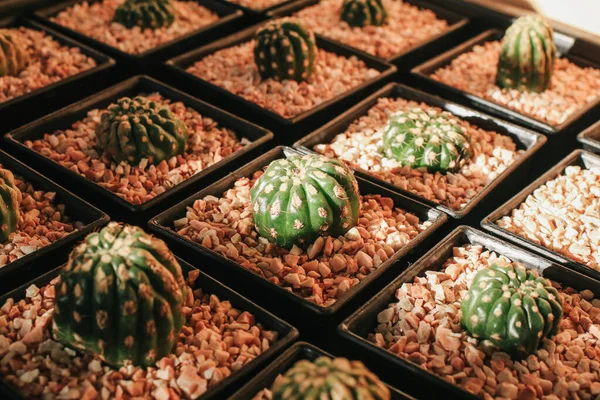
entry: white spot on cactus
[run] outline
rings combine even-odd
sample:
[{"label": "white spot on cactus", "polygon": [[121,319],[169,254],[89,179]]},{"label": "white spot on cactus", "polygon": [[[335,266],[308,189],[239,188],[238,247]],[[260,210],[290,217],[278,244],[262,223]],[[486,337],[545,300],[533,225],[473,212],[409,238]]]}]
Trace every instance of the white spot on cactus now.
[{"label": "white spot on cactus", "polygon": [[521,328],[522,326],[522,322],[520,321],[518,321],[515,323],[516,327]]},{"label": "white spot on cactus", "polygon": [[106,326],[108,319],[108,313],[104,310],[100,310],[96,312],[96,323],[98,327],[98,328],[102,330],[106,328]]},{"label": "white spot on cactus", "polygon": [[148,320],[146,324],[146,332],[151,335],[152,333],[153,335],[156,331],[156,325],[154,320]]},{"label": "white spot on cactus", "polygon": [[326,175],[324,172],[317,170],[315,172],[314,170],[314,174],[317,178],[321,179],[323,179],[327,176]]},{"label": "white spot on cactus", "polygon": [[522,306],[522,301],[520,299],[516,299],[514,302],[514,305],[518,307]]},{"label": "white spot on cactus", "polygon": [[302,181],[298,178],[293,178],[292,180],[292,184],[295,186],[297,186],[301,185]]},{"label": "white spot on cactus", "polygon": [[504,298],[509,298],[511,297],[511,293],[509,292],[504,292],[503,295]]},{"label": "white spot on cactus", "polygon": [[498,341],[502,340],[501,339],[501,337],[497,334],[493,334],[489,337],[491,337],[491,339]]},{"label": "white spot on cactus", "polygon": [[73,318],[75,322],[79,323],[81,322],[81,318],[80,314],[76,311],[74,311],[73,314]]},{"label": "white spot on cactus", "polygon": [[275,228],[270,228],[269,233],[272,238],[275,239],[277,238],[277,232]]},{"label": "white spot on cactus", "polygon": [[490,298],[488,295],[485,295],[482,297],[482,301],[485,303],[489,303],[491,299]]},{"label": "white spot on cactus", "polygon": [[294,222],[294,229],[299,230],[303,228],[304,226],[304,224],[298,219],[297,218]]},{"label": "white spot on cactus", "polygon": [[500,317],[502,314],[502,310],[499,308],[495,310],[494,313],[494,314],[496,317]]},{"label": "white spot on cactus", "polygon": [[341,215],[342,217],[346,217],[350,214],[349,207],[345,205],[341,208]]},{"label": "white spot on cactus", "polygon": [[323,224],[320,228],[321,231],[327,231],[329,227],[329,225],[327,224]]},{"label": "white spot on cactus", "polygon": [[80,298],[82,295],[82,289],[79,283],[77,283],[74,288],[74,294],[76,298]]},{"label": "white spot on cactus", "polygon": [[472,315],[470,318],[471,322],[475,325],[479,322],[479,319],[477,315]]},{"label": "white spot on cactus", "polygon": [[124,340],[124,344],[127,348],[131,348],[135,343],[135,341],[134,337],[130,335],[131,336],[127,336]]},{"label": "white spot on cactus", "polygon": [[416,147],[423,147],[425,143],[425,142],[424,138],[420,138],[422,137],[415,139],[414,143]]},{"label": "white spot on cactus", "polygon": [[280,181],[284,183],[289,181],[290,178],[287,176],[282,176],[278,179],[280,179]]},{"label": "white spot on cactus", "polygon": [[279,191],[284,192],[288,190],[288,185],[286,183],[282,183],[279,188]]},{"label": "white spot on cactus", "polygon": [[298,193],[293,193],[291,200],[292,204],[292,206],[296,209],[297,209],[302,205],[302,201],[300,197],[296,194]]},{"label": "white spot on cactus", "polygon": [[479,286],[480,289],[484,289],[486,287],[486,283],[484,282],[480,282],[478,286]]},{"label": "white spot on cactus", "polygon": [[259,206],[258,201],[256,201],[253,206],[253,209],[255,213],[258,213],[259,211]]},{"label": "white spot on cactus", "polygon": [[318,210],[318,215],[322,218],[326,218],[328,215],[328,213],[326,209],[322,207],[319,207]]},{"label": "white spot on cactus", "polygon": [[338,174],[343,176],[346,175],[346,171],[342,166],[336,165],[334,168]]},{"label": "white spot on cactus", "polygon": [[123,306],[123,315],[127,316],[128,315],[134,315],[136,312],[136,306],[135,301],[131,300],[129,300],[125,302]]},{"label": "white spot on cactus", "polygon": [[273,185],[272,184],[268,184],[265,188],[264,191],[266,194],[270,194],[274,189]]},{"label": "white spot on cactus", "polygon": [[281,211],[280,207],[280,203],[279,200],[276,200],[271,206],[269,209],[269,213],[272,218],[274,218],[278,217]]},{"label": "white spot on cactus", "polygon": [[341,199],[346,197],[346,194],[343,188],[339,185],[335,185],[334,188],[334,192],[336,197]]},{"label": "white spot on cactus", "polygon": [[508,278],[514,279],[516,278],[516,274],[512,271],[509,271],[507,275],[510,277]]},{"label": "white spot on cactus", "polygon": [[534,312],[538,312],[539,310],[539,308],[538,307],[534,305],[532,308],[533,313]]},{"label": "white spot on cactus", "polygon": [[309,184],[307,188],[308,192],[310,196],[315,196],[317,194],[317,190],[314,186]]},{"label": "white spot on cactus", "polygon": [[396,142],[400,144],[404,144],[406,140],[406,134],[400,134],[396,136]]}]

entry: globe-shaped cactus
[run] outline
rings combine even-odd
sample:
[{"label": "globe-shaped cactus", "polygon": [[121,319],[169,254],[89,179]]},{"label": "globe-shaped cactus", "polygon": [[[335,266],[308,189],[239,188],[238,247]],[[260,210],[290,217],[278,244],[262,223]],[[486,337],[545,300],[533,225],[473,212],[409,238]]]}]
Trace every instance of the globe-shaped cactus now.
[{"label": "globe-shaped cactus", "polygon": [[502,88],[510,88],[523,91],[542,92],[550,88],[556,55],[556,47],[553,40],[553,28],[543,17],[536,15],[529,15],[518,19],[508,28],[502,41],[502,46],[497,69],[496,84]]},{"label": "globe-shaped cactus", "polygon": [[113,366],[120,366],[130,363],[143,366],[150,366],[170,353],[178,338],[184,319],[182,308],[187,292],[181,268],[174,256],[162,240],[157,239],[137,227],[121,225],[113,222],[98,232],[88,235],[84,242],[73,250],[66,266],[61,273],[55,297],[54,320],[54,332],[56,337],[70,347],[91,353]]},{"label": "globe-shaped cactus", "polygon": [[263,79],[288,80],[302,81],[308,79],[314,71],[317,48],[313,33],[307,30],[298,19],[284,18],[267,23],[257,31],[255,37],[254,58],[260,75]]},{"label": "globe-shaped cactus", "polygon": [[115,104],[111,104],[101,117],[101,121],[96,128],[96,133],[99,149],[104,152],[117,163],[124,161],[130,164],[138,164],[143,158],[148,159],[150,163],[157,164],[172,157],[184,153],[188,138],[188,130],[184,123],[167,108],[142,96],[138,96],[132,99],[127,97],[121,98]]},{"label": "globe-shaped cactus", "polygon": [[274,160],[268,167],[262,176],[258,178],[251,190],[251,199],[255,224],[259,234],[273,243],[288,248],[295,244],[300,245],[309,244],[321,235],[330,235],[336,237],[343,234],[358,223],[361,202],[357,182],[352,172],[341,162],[321,156],[313,155],[293,155],[285,159]]},{"label": "globe-shaped cactus", "polygon": [[477,272],[461,304],[462,323],[469,334],[476,338],[487,339],[504,351],[515,357],[523,357],[536,351],[541,341],[556,334],[563,313],[561,298],[558,292],[547,279],[540,277],[536,271],[525,269],[522,265],[513,263],[505,266],[495,265]]},{"label": "globe-shaped cactus", "polygon": [[25,45],[20,38],[19,33],[8,29],[0,29],[0,77],[9,76],[16,76],[29,65],[30,59],[29,54]]},{"label": "globe-shaped cactus", "polygon": [[391,398],[390,392],[387,386],[382,382],[359,361],[350,361],[344,358],[338,358],[332,359],[328,357],[322,356],[313,361],[303,360],[297,362],[284,374],[277,377],[272,386],[273,400],[304,400],[308,399],[331,400],[337,399],[352,400],[387,400]]},{"label": "globe-shaped cactus", "polygon": [[387,12],[383,4],[382,0],[344,0],[341,12],[341,19],[353,27],[378,26],[383,25],[387,18]]},{"label": "globe-shaped cactus", "polygon": [[409,110],[391,115],[384,129],[383,144],[383,152],[386,157],[393,158],[404,166],[409,166],[413,168],[425,167],[431,172],[451,172],[459,169],[463,160],[470,158],[470,143],[463,130],[454,116],[446,112],[438,113],[432,110],[425,111],[420,109]]},{"label": "globe-shaped cactus", "polygon": [[6,242],[11,234],[16,230],[18,220],[20,216],[20,204],[22,199],[22,195],[15,183],[14,175],[8,170],[0,168],[0,219],[1,223],[0,228],[0,243]]},{"label": "globe-shaped cactus", "polygon": [[126,1],[116,8],[113,18],[113,22],[119,23],[129,29],[137,26],[143,29],[155,29],[169,26],[174,22],[176,13],[174,8],[170,0],[124,0]]}]

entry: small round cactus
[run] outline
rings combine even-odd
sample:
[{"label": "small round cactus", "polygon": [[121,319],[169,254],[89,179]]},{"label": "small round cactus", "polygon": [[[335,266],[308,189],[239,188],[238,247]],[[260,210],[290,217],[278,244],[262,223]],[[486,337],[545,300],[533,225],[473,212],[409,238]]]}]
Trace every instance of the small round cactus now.
[{"label": "small round cactus", "polygon": [[300,245],[309,244],[321,235],[330,235],[335,237],[343,234],[356,225],[358,221],[361,203],[357,182],[352,172],[341,162],[321,156],[313,155],[298,156],[294,154],[286,159],[274,160],[251,188],[251,199],[255,224],[259,234],[271,242],[289,249],[295,244]]},{"label": "small round cactus", "polygon": [[176,13],[174,8],[170,0],[125,0],[125,2],[116,8],[113,18],[113,22],[119,23],[129,29],[137,26],[143,29],[155,29],[169,26],[174,22]]},{"label": "small round cactus", "polygon": [[524,357],[535,352],[544,338],[549,338],[556,334],[563,313],[561,298],[558,292],[547,279],[539,276],[537,271],[527,270],[521,265],[513,263],[505,266],[495,264],[476,273],[468,292],[461,303],[462,323],[469,334],[476,338],[487,339],[502,350],[517,358]]},{"label": "small round cactus", "polygon": [[8,29],[0,29],[0,77],[9,76],[16,76],[29,65],[30,58],[25,45],[19,36],[19,33]]},{"label": "small round cactus", "polygon": [[66,266],[61,273],[55,297],[54,320],[54,333],[58,340],[73,348],[92,353],[111,365],[120,366],[128,364],[151,366],[170,353],[177,340],[184,321],[182,310],[187,291],[181,268],[174,256],[163,241],[155,238],[137,227],[125,226],[112,222],[100,231],[87,236],[84,242],[73,250]]},{"label": "small round cactus", "polygon": [[379,26],[383,25],[387,18],[387,12],[383,4],[382,0],[344,0],[341,12],[341,19],[347,23],[352,27]]},{"label": "small round cactus", "polygon": [[400,112],[391,116],[384,129],[383,146],[383,152],[385,156],[396,160],[404,166],[409,166],[413,168],[425,167],[431,172],[453,172],[460,168],[462,161],[470,157],[470,143],[463,130],[453,116],[447,112],[437,113],[432,110],[425,111],[420,109],[415,109],[410,111]]},{"label": "small round cactus", "polygon": [[288,80],[302,81],[308,79],[314,71],[317,49],[314,35],[304,27],[298,19],[284,18],[267,23],[257,31],[255,37],[254,58],[260,75],[263,79]]},{"label": "small round cactus", "polygon": [[2,223],[0,226],[0,243],[6,242],[11,234],[16,230],[18,220],[20,216],[20,205],[22,198],[21,192],[16,185],[13,174],[8,170],[0,168],[0,220]]},{"label": "small round cactus", "polygon": [[297,362],[284,374],[277,377],[272,386],[273,400],[330,399],[359,400],[388,400],[392,397],[387,386],[382,382],[359,361],[350,361],[344,358],[338,358],[332,359],[322,355],[314,361],[302,360]]},{"label": "small round cactus", "polygon": [[556,55],[556,47],[553,40],[553,28],[543,17],[536,15],[529,15],[518,19],[508,28],[502,41],[502,47],[499,59],[496,78],[496,84],[501,88],[510,88],[522,91],[542,92],[550,88]]},{"label": "small round cactus", "polygon": [[144,158],[148,159],[150,163],[157,164],[172,157],[184,153],[188,138],[188,130],[184,123],[168,109],[142,96],[138,96],[133,99],[126,97],[119,99],[116,104],[111,104],[101,117],[101,121],[96,128],[96,133],[99,149],[104,152],[117,163],[125,161],[131,164],[137,164]]}]

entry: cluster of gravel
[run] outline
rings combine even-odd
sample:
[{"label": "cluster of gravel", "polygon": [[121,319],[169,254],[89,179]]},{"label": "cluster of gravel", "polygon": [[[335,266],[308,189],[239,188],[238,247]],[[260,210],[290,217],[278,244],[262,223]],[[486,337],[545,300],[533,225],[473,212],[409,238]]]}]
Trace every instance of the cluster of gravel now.
[{"label": "cluster of gravel", "polygon": [[353,56],[348,58],[334,53],[319,49],[316,57],[314,74],[306,81],[298,82],[291,80],[278,81],[273,79],[262,80],[254,61],[254,39],[242,44],[220,50],[203,58],[187,69],[188,72],[206,81],[223,88],[285,118],[291,118],[377,77],[379,72],[366,66],[364,62]]},{"label": "cluster of gravel", "polygon": [[419,108],[439,112],[443,110],[425,104],[398,98],[380,98],[375,106],[370,109],[366,115],[353,122],[345,131],[334,138],[331,143],[314,145],[315,151],[328,157],[340,159],[354,168],[362,170],[367,173],[428,200],[457,210],[465,207],[474,196],[490,183],[520,156],[523,151],[517,149],[511,138],[494,132],[481,129],[457,117],[457,122],[463,129],[471,144],[472,157],[465,162],[457,173],[430,173],[425,168],[413,169],[408,166],[404,167],[394,159],[386,158],[380,150],[383,145],[383,129],[390,115],[398,111]]},{"label": "cluster of gravel", "polygon": [[6,76],[0,77],[0,103],[21,96],[85,71],[94,68],[96,64],[95,60],[81,53],[80,48],[70,48],[62,45],[44,32],[21,27],[19,28],[9,28],[8,30],[19,35],[29,55],[30,61],[29,65],[16,76]]},{"label": "cluster of gravel", "polygon": [[426,41],[432,37],[442,33],[448,29],[448,23],[444,20],[438,19],[434,11],[422,9],[400,0],[382,0],[388,14],[387,22],[381,26],[352,27],[340,18],[343,0],[322,0],[317,4],[303,9],[296,14],[305,24],[309,28],[315,32],[371,54],[386,59],[397,55]]},{"label": "cluster of gravel", "polygon": [[120,50],[132,54],[140,54],[211,24],[219,20],[219,16],[207,8],[202,6],[197,1],[172,1],[176,14],[174,22],[169,26],[156,29],[143,29],[136,27],[129,29],[120,24],[112,22],[115,9],[125,1],[123,0],[103,0],[96,2],[85,1],[67,8],[51,18],[53,22],[107,44]]},{"label": "cluster of gravel", "polygon": [[476,272],[493,264],[505,265],[511,261],[505,257],[475,245],[453,248],[453,257],[447,260],[440,271],[428,271],[424,277],[416,277],[412,283],[405,283],[396,292],[397,303],[390,304],[388,308],[378,314],[376,332],[369,335],[369,340],[377,345],[430,371],[480,397],[487,399],[501,398],[523,400],[541,398],[548,400],[569,399],[591,400],[600,394],[600,302],[589,289],[579,292],[570,288],[561,288],[559,284],[552,282],[561,294],[564,314],[557,335],[550,339],[544,339],[539,350],[522,360],[513,360],[505,353],[484,345],[468,335],[461,326],[460,304]]},{"label": "cluster of gravel", "polygon": [[513,110],[555,126],[559,125],[591,103],[600,100],[600,70],[589,67],[583,68],[576,65],[565,58],[557,58],[554,68],[551,88],[541,93],[524,92],[513,89],[500,89],[495,83],[497,67],[501,46],[500,41],[492,41],[484,44],[475,46],[472,51],[463,54],[454,59],[448,66],[439,69],[432,74],[431,78],[461,90],[494,102]]},{"label": "cluster of gravel", "polygon": [[243,7],[255,10],[263,10],[287,1],[289,0],[226,0]]},{"label": "cluster of gravel", "polygon": [[96,109],[89,111],[86,118],[73,124],[71,128],[44,135],[43,139],[25,142],[26,146],[112,192],[133,204],[142,204],[216,163],[225,157],[239,150],[250,141],[244,139],[238,140],[234,132],[220,126],[212,119],[204,116],[180,102],[172,102],[155,92],[146,97],[168,108],[184,122],[189,131],[188,146],[183,154],[161,162],[157,165],[149,164],[145,158],[137,165],[132,166],[126,162],[114,163],[105,155],[98,152],[95,131],[104,110]]},{"label": "cluster of gravel", "polygon": [[[24,299],[8,299],[0,310],[0,379],[16,388],[22,396],[49,399],[99,399],[150,398],[158,400],[195,399],[225,378],[239,370],[268,349],[278,339],[277,332],[265,330],[250,313],[233,308],[228,300],[223,301],[201,289],[194,290],[190,289],[183,310],[186,320],[173,353],[157,362],[155,367],[144,368],[131,366],[114,369],[89,354],[78,353],[54,340],[51,331],[55,292],[58,277],[42,288],[32,285],[28,288]],[[199,271],[191,271],[188,277],[188,284],[192,287]]]}]

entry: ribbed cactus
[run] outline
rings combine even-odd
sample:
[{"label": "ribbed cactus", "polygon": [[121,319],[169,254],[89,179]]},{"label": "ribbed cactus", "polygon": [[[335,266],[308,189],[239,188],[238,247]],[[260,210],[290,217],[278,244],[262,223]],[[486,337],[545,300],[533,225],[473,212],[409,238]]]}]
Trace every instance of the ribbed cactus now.
[{"label": "ribbed cactus", "polygon": [[300,245],[309,244],[321,235],[330,235],[335,237],[343,234],[357,224],[361,205],[357,182],[352,172],[341,162],[321,156],[313,155],[293,156],[273,161],[251,189],[251,200],[256,228],[261,236],[278,245],[289,248],[296,244]]},{"label": "ribbed cactus", "polygon": [[387,400],[391,398],[390,392],[387,386],[382,382],[359,361],[350,361],[344,358],[338,358],[332,359],[322,355],[313,362],[306,360],[298,361],[284,374],[277,377],[272,386],[273,400],[332,400],[336,399],[353,400]]},{"label": "ribbed cactus", "polygon": [[417,108],[409,111],[400,112],[392,115],[384,128],[383,147],[383,152],[385,156],[396,160],[404,166],[409,166],[413,168],[425,167],[431,172],[451,172],[459,169],[462,161],[470,157],[470,143],[464,132],[453,115],[447,112],[437,113],[431,110],[425,111]]},{"label": "ribbed cactus", "polygon": [[30,58],[25,45],[19,36],[18,32],[15,32],[8,29],[0,29],[0,77],[7,76],[16,76],[29,65]]},{"label": "ribbed cactus", "polygon": [[387,18],[387,12],[383,4],[382,0],[344,0],[341,12],[341,19],[353,27],[378,26],[383,25]]},{"label": "ribbed cactus", "polygon": [[143,29],[155,29],[169,26],[174,22],[176,13],[174,8],[170,0],[125,0],[125,2],[116,8],[112,21],[123,25],[129,29],[137,26]]},{"label": "ribbed cactus", "polygon": [[54,332],[56,337],[67,345],[96,355],[111,365],[120,366],[130,362],[135,365],[150,366],[170,353],[178,338],[184,319],[182,308],[187,292],[181,268],[174,256],[163,241],[155,238],[137,227],[121,225],[113,222],[98,232],[88,235],[84,242],[73,250],[66,266],[61,273],[55,297],[54,320]]},{"label": "ribbed cactus", "polygon": [[298,19],[284,18],[267,23],[257,31],[255,38],[254,57],[259,73],[263,79],[273,78],[280,81],[285,79],[299,81],[308,79],[313,72],[317,50],[315,39],[313,33],[307,30]]},{"label": "ribbed cactus", "polygon": [[10,234],[16,230],[18,220],[20,216],[20,205],[22,198],[22,194],[15,183],[14,175],[8,170],[0,168],[0,195],[1,199],[0,204],[0,219],[1,223],[0,228],[0,243],[5,243],[8,239]]},{"label": "ribbed cactus", "polygon": [[475,276],[461,305],[463,327],[474,337],[489,340],[496,346],[515,357],[523,357],[536,351],[542,339],[551,337],[556,334],[563,313],[560,295],[548,280],[538,275],[537,271],[527,270],[521,265],[513,263],[506,266],[493,265],[487,269],[480,270]]},{"label": "ribbed cactus", "polygon": [[553,28],[543,17],[536,15],[529,15],[518,19],[508,28],[502,41],[502,47],[499,59],[496,78],[496,84],[502,88],[511,88],[523,91],[542,92],[550,87],[556,55],[556,47],[553,41]]},{"label": "ribbed cactus", "polygon": [[100,150],[105,152],[116,162],[126,161],[131,164],[137,164],[142,158],[147,158],[150,163],[157,164],[172,157],[184,153],[188,138],[188,130],[184,123],[167,108],[142,96],[138,96],[132,99],[127,97],[119,99],[116,104],[111,104],[101,117],[101,121],[96,128],[96,134]]}]

